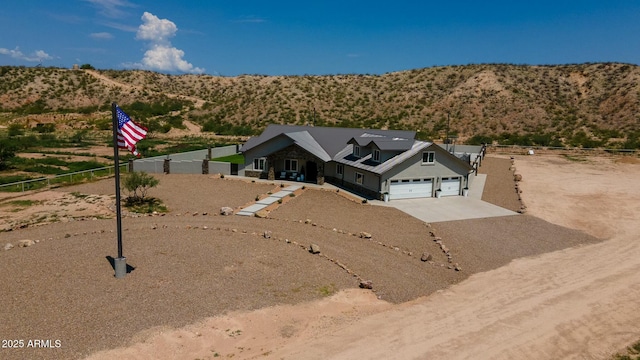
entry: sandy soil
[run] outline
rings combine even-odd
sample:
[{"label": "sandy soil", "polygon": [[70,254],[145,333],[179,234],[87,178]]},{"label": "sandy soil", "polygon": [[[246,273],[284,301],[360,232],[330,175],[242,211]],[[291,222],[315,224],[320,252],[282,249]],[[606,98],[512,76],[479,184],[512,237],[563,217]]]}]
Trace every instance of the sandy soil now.
[{"label": "sandy soil", "polygon": [[477,274],[462,283],[437,294],[368,317],[350,326],[305,338],[298,338],[272,353],[269,358],[342,359],[410,358],[557,359],[603,359],[640,337],[640,315],[637,310],[640,291],[640,248],[637,239],[640,229],[636,214],[640,213],[640,190],[634,185],[640,173],[640,165],[618,164],[606,158],[572,162],[560,157],[517,157],[516,168],[523,176],[522,186],[530,214],[558,224],[581,229],[594,235],[609,237],[607,242],[564,250],[530,258],[519,259],[500,269]]},{"label": "sandy soil", "polygon": [[[46,358],[140,358],[329,359],[378,358],[601,358],[639,338],[640,315],[635,314],[639,292],[640,249],[633,241],[639,232],[633,214],[639,211],[640,192],[630,186],[640,171],[640,165],[615,163],[606,158],[574,163],[558,157],[517,157],[515,166],[525,179],[521,184],[528,209],[528,215],[426,225],[391,208],[360,205],[329,192],[308,190],[271,213],[269,219],[215,216],[218,207],[249,204],[255,195],[277,190],[274,185],[215,179],[205,176],[164,175],[154,195],[163,198],[171,210],[167,216],[125,218],[126,256],[135,269],[124,280],[116,280],[104,255],[113,254],[113,220],[90,220],[59,223],[2,233],[3,243],[26,238],[42,239],[37,245],[0,252],[8,276],[1,280],[1,338],[60,338],[64,345],[58,349],[1,350],[1,358],[41,357]],[[103,181],[62,190],[99,195],[112,193],[112,183]],[[442,237],[462,271],[455,271],[436,247],[430,232]],[[373,280],[374,291],[357,289],[359,278]],[[306,250],[311,242],[321,245],[322,255],[312,255]],[[561,227],[584,225],[580,230],[610,239],[603,242],[584,232]],[[513,192],[513,185],[508,178],[497,189]],[[373,234],[372,241],[353,236],[362,230]],[[602,193],[603,181],[611,191],[594,202],[591,198]],[[425,263],[418,258],[427,251],[435,258]],[[503,170],[511,164],[505,159],[494,164]],[[261,236],[264,230],[272,231],[270,239]],[[510,200],[510,195],[491,197]]]}]

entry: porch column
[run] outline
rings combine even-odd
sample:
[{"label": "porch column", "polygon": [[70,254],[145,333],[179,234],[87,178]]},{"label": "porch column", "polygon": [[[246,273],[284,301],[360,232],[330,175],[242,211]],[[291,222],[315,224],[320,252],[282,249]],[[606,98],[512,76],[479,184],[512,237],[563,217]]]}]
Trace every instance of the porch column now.
[{"label": "porch column", "polygon": [[267,175],[268,180],[275,180],[275,170],[273,165],[269,164],[268,177]]},{"label": "porch column", "polygon": [[324,163],[320,162],[318,162],[317,165],[317,182],[315,182],[319,185],[323,185],[324,183]]}]

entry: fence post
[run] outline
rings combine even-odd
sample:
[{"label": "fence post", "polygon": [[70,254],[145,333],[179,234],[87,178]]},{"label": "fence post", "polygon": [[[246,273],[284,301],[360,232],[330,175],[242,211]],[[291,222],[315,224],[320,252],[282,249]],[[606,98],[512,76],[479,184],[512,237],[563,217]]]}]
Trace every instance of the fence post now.
[{"label": "fence post", "polygon": [[202,174],[206,174],[205,175],[209,174],[209,161],[208,159],[204,159],[202,163]]}]

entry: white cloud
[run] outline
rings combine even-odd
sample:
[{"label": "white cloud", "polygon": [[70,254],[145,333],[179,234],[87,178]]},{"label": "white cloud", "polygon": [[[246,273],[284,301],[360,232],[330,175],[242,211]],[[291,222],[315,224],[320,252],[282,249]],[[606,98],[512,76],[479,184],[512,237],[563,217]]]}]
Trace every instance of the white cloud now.
[{"label": "white cloud", "polygon": [[156,44],[152,48],[145,52],[145,55],[142,62],[145,68],[152,69],[156,69],[166,71],[173,71],[177,70],[182,72],[193,73],[201,73],[205,71],[203,69],[195,67],[183,59],[184,55],[184,51],[173,47]]},{"label": "white cloud", "polygon": [[175,23],[167,19],[160,19],[156,16],[145,11],[142,17],[143,24],[139,26],[135,39],[149,42],[149,50],[146,51],[141,63],[131,64],[125,64],[125,66],[150,70],[173,71],[178,71],[188,73],[202,73],[206,70],[195,66],[183,59],[185,52],[172,46],[170,38],[174,37],[178,29]]},{"label": "white cloud", "polygon": [[149,41],[156,44],[170,44],[169,38],[174,36],[178,29],[174,23],[167,19],[160,19],[151,13],[145,12],[142,17],[143,24],[139,26],[136,39]]},{"label": "white cloud", "polygon": [[113,39],[113,35],[111,33],[105,32],[101,32],[97,33],[91,33],[89,36],[94,39],[103,40],[108,40]]},{"label": "white cloud", "polygon": [[233,21],[233,22],[238,23],[265,23],[267,20],[263,18],[251,15],[252,16],[245,16]]},{"label": "white cloud", "polygon": [[38,50],[33,53],[29,55],[24,54],[17,46],[16,48],[12,50],[4,48],[0,48],[0,54],[9,56],[13,58],[30,62],[41,62],[44,60],[50,60],[54,58],[42,50]]},{"label": "white cloud", "polygon": [[137,32],[138,28],[136,27],[114,22],[100,22],[100,24],[108,27],[127,32]]},{"label": "white cloud", "polygon": [[84,0],[90,3],[96,7],[101,15],[111,18],[118,18],[123,17],[127,13],[120,8],[127,7],[132,8],[136,6],[125,0]]}]

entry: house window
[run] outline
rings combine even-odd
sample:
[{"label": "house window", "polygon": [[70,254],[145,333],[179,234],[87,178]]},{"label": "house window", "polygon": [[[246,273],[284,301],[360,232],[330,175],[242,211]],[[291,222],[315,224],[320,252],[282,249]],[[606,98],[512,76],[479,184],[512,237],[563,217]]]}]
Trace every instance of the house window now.
[{"label": "house window", "polygon": [[362,173],[356,172],[355,175],[355,183],[361,185],[363,184],[364,175]]},{"label": "house window", "polygon": [[337,164],[336,167],[336,174],[339,175],[343,175],[344,173],[344,168],[343,164]]},{"label": "house window", "polygon": [[293,172],[296,172],[298,168],[298,161],[295,159],[285,159],[285,165],[284,163],[285,171]]},{"label": "house window", "polygon": [[354,145],[353,148],[353,155],[357,157],[360,157],[360,147],[358,145]]},{"label": "house window", "polygon": [[422,163],[425,164],[434,164],[435,154],[434,152],[423,152],[422,157]]},{"label": "house window", "polygon": [[266,158],[255,158],[254,161],[253,165],[253,169],[257,171],[264,171],[266,167]]},{"label": "house window", "polygon": [[380,151],[376,149],[373,149],[372,154],[372,160],[376,162],[380,162]]}]

